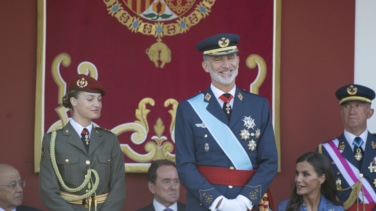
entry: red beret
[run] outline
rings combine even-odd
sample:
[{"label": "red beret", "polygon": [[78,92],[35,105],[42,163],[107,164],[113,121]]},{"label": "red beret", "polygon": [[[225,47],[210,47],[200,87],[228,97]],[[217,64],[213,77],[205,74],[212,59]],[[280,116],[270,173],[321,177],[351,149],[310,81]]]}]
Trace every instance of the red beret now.
[{"label": "red beret", "polygon": [[68,90],[75,90],[89,92],[97,93],[101,93],[103,97],[105,94],[105,90],[103,85],[98,81],[91,77],[87,75],[82,74],[78,74],[80,75],[77,75],[72,78],[71,79],[68,85]]}]

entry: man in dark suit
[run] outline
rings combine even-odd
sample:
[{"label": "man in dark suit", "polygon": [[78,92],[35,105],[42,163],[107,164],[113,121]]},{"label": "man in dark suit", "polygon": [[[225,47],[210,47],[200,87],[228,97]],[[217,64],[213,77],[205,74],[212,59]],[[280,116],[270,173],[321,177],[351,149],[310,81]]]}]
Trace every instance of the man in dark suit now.
[{"label": "man in dark suit", "polygon": [[139,211],[185,211],[185,204],[178,202],[180,189],[179,191],[180,183],[175,165],[172,161],[165,159],[153,161],[149,169],[147,175],[148,187],[150,191],[154,196],[153,202],[147,206],[138,210]]},{"label": "man in dark suit", "polygon": [[26,184],[25,180],[22,180],[20,175],[17,169],[10,165],[6,164],[0,164],[0,210],[3,211],[15,211],[13,210],[20,211],[39,211],[41,210],[30,207],[21,205],[23,200],[23,189]]},{"label": "man in dark suit", "polygon": [[234,34],[217,34],[200,42],[196,47],[203,55],[202,68],[210,75],[211,83],[206,91],[179,103],[177,110],[175,129],[176,155],[176,163],[180,179],[187,191],[186,209],[192,211],[205,211],[209,210],[228,211],[244,211],[253,209],[268,209],[269,205],[268,196],[264,195],[277,172],[278,166],[278,159],[273,127],[272,126],[270,106],[266,98],[239,89],[235,84],[235,80],[238,74],[239,60],[237,44],[240,38]]},{"label": "man in dark suit", "polygon": [[357,84],[348,84],[339,88],[335,94],[339,102],[339,107],[344,130],[340,135],[319,145],[318,150],[329,157],[331,159],[332,167],[335,177],[337,188],[337,195],[339,199],[344,202],[344,208],[347,210],[376,210],[376,136],[368,131],[367,124],[367,120],[371,118],[375,111],[371,107],[371,103],[375,96],[375,92],[370,88]]}]

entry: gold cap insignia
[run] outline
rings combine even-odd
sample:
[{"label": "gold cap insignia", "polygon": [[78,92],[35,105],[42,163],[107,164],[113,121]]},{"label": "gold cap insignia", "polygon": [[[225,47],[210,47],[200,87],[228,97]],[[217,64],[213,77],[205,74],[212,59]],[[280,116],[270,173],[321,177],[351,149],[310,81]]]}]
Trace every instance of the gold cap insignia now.
[{"label": "gold cap insignia", "polygon": [[78,79],[76,83],[79,88],[83,88],[87,86],[88,85],[88,81],[84,78],[79,78],[81,79]]},{"label": "gold cap insignia", "polygon": [[347,89],[347,93],[350,95],[355,95],[356,94],[358,90],[357,91],[357,87],[355,87],[355,86],[351,84]]},{"label": "gold cap insignia", "polygon": [[222,37],[219,41],[218,39],[218,43],[219,47],[223,48],[228,46],[230,43],[229,39],[224,37]]}]

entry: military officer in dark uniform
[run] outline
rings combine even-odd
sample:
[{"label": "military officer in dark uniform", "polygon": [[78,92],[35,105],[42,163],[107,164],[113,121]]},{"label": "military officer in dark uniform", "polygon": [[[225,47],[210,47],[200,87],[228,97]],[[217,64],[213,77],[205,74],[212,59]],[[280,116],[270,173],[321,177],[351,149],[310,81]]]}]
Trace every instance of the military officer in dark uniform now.
[{"label": "military officer in dark uniform", "polygon": [[338,89],[335,94],[339,101],[341,117],[344,127],[344,132],[337,137],[319,145],[318,150],[329,157],[331,160],[337,188],[337,194],[339,199],[344,202],[344,209],[349,210],[376,210],[376,136],[370,133],[367,129],[367,120],[372,117],[374,111],[371,107],[371,102],[375,97],[375,92],[370,88],[357,84],[348,84]]},{"label": "military officer in dark uniform", "polygon": [[100,82],[89,76],[81,74],[72,78],[68,86],[67,94],[63,98],[63,105],[71,109],[72,117],[66,125],[61,129],[47,133],[44,137],[43,144],[40,174],[40,188],[42,201],[48,210],[55,210],[64,211],[79,210],[118,211],[122,210],[123,205],[125,198],[125,177],[124,159],[117,136],[111,132],[98,127],[93,124],[92,120],[100,117],[102,105],[102,98],[106,91]]},{"label": "military officer in dark uniform", "polygon": [[235,79],[238,73],[239,61],[237,44],[240,36],[233,34],[217,34],[202,41],[196,47],[203,55],[202,68],[211,76],[211,83],[206,91],[181,102],[178,106],[176,118],[175,132],[176,150],[176,162],[180,180],[187,190],[186,209],[197,211],[206,210],[233,211],[245,211],[254,208],[262,210],[267,210],[269,206],[268,197],[264,195],[276,174],[278,166],[277,149],[271,119],[271,113],[269,104],[266,98],[239,89],[235,84]]}]

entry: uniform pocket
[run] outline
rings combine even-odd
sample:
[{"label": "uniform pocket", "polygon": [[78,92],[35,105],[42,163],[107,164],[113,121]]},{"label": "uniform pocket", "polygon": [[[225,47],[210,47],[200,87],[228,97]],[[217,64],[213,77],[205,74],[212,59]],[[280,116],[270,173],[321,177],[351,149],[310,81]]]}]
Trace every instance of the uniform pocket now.
[{"label": "uniform pocket", "polygon": [[69,182],[71,184],[75,184],[83,180],[83,175],[86,174],[86,169],[83,164],[80,164],[80,160],[78,155],[72,154],[59,154],[56,158],[56,162],[58,166],[60,173],[63,178],[64,182],[65,180],[68,186]]},{"label": "uniform pocket", "polygon": [[98,175],[99,173],[100,182],[108,182],[110,177],[110,173],[111,167],[110,169],[111,163],[111,158],[109,155],[105,154],[99,154],[98,156],[97,154]]}]

